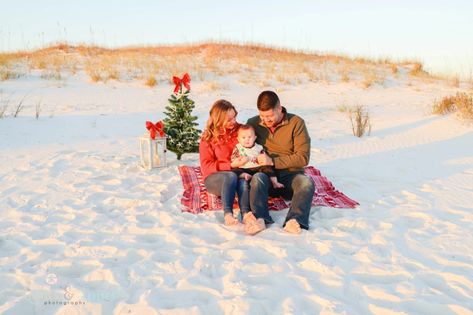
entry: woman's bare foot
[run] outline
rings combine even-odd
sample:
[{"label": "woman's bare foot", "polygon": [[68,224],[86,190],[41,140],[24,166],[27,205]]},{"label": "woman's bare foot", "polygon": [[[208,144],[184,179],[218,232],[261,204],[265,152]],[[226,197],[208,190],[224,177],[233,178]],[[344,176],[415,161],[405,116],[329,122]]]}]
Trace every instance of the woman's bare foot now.
[{"label": "woman's bare foot", "polygon": [[260,232],[266,228],[264,220],[260,218],[261,219],[256,219],[256,218],[252,212],[249,212],[244,215],[243,220],[244,227],[245,231],[248,235],[254,235]]},{"label": "woman's bare foot", "polygon": [[287,232],[293,234],[300,234],[302,230],[298,222],[294,219],[290,219],[290,220],[286,222],[284,229]]},{"label": "woman's bare foot", "polygon": [[225,226],[233,226],[238,224],[238,219],[234,218],[232,213],[225,213],[224,218],[224,222]]}]

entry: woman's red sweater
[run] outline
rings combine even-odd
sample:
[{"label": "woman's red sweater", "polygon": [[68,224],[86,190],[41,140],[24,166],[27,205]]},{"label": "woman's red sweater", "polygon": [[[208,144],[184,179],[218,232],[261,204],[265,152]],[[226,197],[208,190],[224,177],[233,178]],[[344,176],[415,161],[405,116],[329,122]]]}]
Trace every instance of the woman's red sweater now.
[{"label": "woman's red sweater", "polygon": [[238,124],[234,128],[218,138],[218,140],[206,141],[201,138],[199,146],[200,162],[202,174],[204,179],[211,174],[220,171],[229,171],[231,168],[231,155],[234,148],[238,141],[237,136],[240,125]]}]

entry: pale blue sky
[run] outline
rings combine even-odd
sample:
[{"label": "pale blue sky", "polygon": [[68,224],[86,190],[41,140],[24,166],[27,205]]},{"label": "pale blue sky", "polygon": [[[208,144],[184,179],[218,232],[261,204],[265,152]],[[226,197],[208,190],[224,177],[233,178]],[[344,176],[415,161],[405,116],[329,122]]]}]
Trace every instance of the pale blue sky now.
[{"label": "pale blue sky", "polygon": [[425,63],[427,70],[455,72],[467,78],[473,76],[473,0],[420,0],[376,1],[322,0],[266,1],[249,0],[231,1],[180,1],[140,0],[133,1],[89,0],[76,1],[56,0],[0,0],[0,51],[6,51],[35,48],[59,41],[102,45],[107,47],[197,42],[208,40],[251,42],[322,52],[333,52],[356,56],[379,57],[389,57],[394,59],[415,58]]}]

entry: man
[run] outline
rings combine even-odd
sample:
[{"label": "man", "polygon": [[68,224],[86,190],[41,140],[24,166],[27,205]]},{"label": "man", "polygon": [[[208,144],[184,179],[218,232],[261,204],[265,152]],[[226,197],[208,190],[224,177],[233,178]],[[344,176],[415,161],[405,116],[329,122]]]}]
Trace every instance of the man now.
[{"label": "man", "polygon": [[256,142],[261,144],[269,155],[261,154],[258,158],[259,165],[274,165],[279,182],[283,184],[283,188],[277,190],[272,187],[271,182],[267,175],[263,173],[256,173],[252,178],[250,184],[250,206],[256,217],[264,219],[266,224],[275,223],[268,212],[268,195],[280,195],[287,199],[291,199],[291,205],[283,226],[285,231],[296,234],[301,233],[301,228],[308,229],[311,204],[315,188],[313,181],[304,174],[304,168],[310,160],[310,138],[304,121],[296,115],[288,113],[281,105],[277,94],[271,91],[264,91],[258,96],[257,106],[260,115],[249,119],[247,123],[255,128],[257,137]]}]

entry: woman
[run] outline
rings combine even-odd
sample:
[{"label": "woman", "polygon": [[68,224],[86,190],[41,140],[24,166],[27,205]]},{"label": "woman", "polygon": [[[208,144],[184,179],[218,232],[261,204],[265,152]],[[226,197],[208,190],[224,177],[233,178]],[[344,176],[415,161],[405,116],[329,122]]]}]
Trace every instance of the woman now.
[{"label": "woman", "polygon": [[237,111],[231,103],[225,100],[218,100],[212,106],[210,112],[210,116],[208,120],[199,145],[200,161],[205,186],[209,192],[221,197],[223,206],[225,225],[234,225],[238,224],[238,220],[233,216],[233,204],[236,193],[238,196],[238,202],[245,226],[245,231],[249,234],[255,234],[265,229],[264,220],[257,220],[250,210],[249,203],[249,190],[247,181],[238,178],[237,174],[231,171],[232,168],[237,168],[246,163],[246,158],[242,157],[238,158],[231,162],[231,156],[233,149],[239,140],[237,138],[239,125],[236,121]]}]

